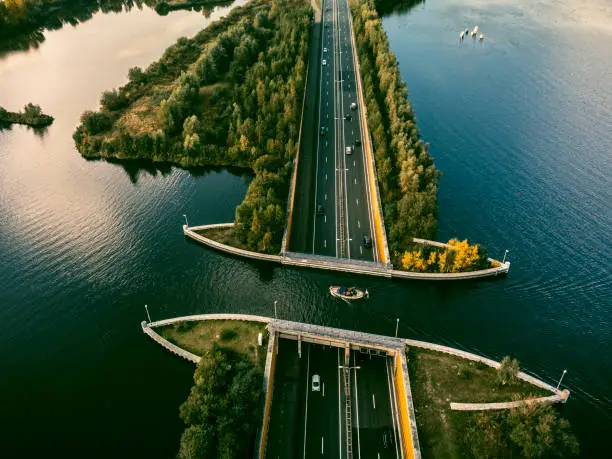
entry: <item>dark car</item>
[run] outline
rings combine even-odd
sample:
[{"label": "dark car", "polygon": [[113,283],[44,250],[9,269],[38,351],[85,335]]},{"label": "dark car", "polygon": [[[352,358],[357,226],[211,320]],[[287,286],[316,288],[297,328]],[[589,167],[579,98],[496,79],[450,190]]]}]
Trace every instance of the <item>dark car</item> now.
[{"label": "dark car", "polygon": [[320,134],[321,136],[325,136],[328,130],[328,128],[326,127],[321,127]]},{"label": "dark car", "polygon": [[352,120],[352,117],[350,113],[345,115],[345,120],[350,121]]},{"label": "dark car", "polygon": [[368,249],[372,247],[372,243],[371,239],[369,235],[363,235],[361,243],[364,248],[368,248]]},{"label": "dark car", "polygon": [[358,137],[357,139],[355,139],[354,143],[356,146],[360,146],[361,145],[361,141]]},{"label": "dark car", "polygon": [[322,215],[324,214],[324,210],[323,206],[319,204],[318,206],[317,204],[316,213],[318,215]]}]

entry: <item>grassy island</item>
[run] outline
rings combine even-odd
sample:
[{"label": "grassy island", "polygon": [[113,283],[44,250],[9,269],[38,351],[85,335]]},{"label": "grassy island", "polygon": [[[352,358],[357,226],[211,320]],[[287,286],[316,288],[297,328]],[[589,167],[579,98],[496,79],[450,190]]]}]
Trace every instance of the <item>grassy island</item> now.
[{"label": "grassy island", "polygon": [[43,127],[52,124],[54,118],[49,115],[43,114],[40,106],[29,103],[24,108],[24,112],[10,112],[0,106],[0,123],[17,124],[23,124],[35,127]]},{"label": "grassy island", "polygon": [[182,38],[168,48],[160,60],[152,64],[145,70],[134,68],[129,71],[129,83],[117,90],[108,91],[102,94],[100,111],[84,113],[74,136],[77,147],[83,156],[121,159],[140,158],[177,164],[184,167],[208,165],[245,167],[254,170],[255,174],[242,204],[237,207],[234,236],[250,250],[271,253],[279,252],[285,221],[285,209],[293,158],[295,157],[305,77],[312,8],[303,0],[255,0],[242,7],[237,7],[226,17],[212,24],[192,38]]},{"label": "grassy island", "polygon": [[[178,458],[182,459],[205,458],[241,458],[252,457],[256,442],[256,435],[263,413],[263,372],[265,365],[267,342],[267,332],[263,323],[228,320],[212,320],[195,322],[180,322],[158,329],[159,333],[168,340],[202,357],[194,375],[194,384],[187,399],[180,407],[180,416],[187,426],[181,437]],[[265,341],[258,351],[257,338],[259,331],[264,333]]]},{"label": "grassy island", "polygon": [[479,411],[455,411],[450,409],[450,402],[484,403],[523,400],[552,395],[547,391],[516,378],[518,361],[507,358],[503,359],[501,369],[497,370],[484,364],[425,349],[410,348],[407,355],[410,378],[421,449],[424,458],[524,458],[571,457],[578,453],[577,441],[570,431],[568,422],[558,416],[558,409],[550,405],[530,404],[507,410]]}]

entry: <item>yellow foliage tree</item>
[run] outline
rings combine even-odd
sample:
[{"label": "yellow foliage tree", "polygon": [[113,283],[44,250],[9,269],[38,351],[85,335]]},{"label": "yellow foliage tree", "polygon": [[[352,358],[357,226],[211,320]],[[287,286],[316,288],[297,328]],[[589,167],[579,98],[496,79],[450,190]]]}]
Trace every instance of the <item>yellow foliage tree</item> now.
[{"label": "yellow foliage tree", "polygon": [[451,272],[459,272],[468,271],[479,262],[479,248],[477,244],[470,246],[467,239],[460,241],[456,239],[451,239],[448,243],[451,247],[446,250],[452,250],[454,254]]},{"label": "yellow foliage tree", "polygon": [[423,259],[423,254],[421,250],[413,252],[405,252],[402,258],[402,264],[405,269],[411,271],[422,272],[426,272],[428,265],[427,261]]}]

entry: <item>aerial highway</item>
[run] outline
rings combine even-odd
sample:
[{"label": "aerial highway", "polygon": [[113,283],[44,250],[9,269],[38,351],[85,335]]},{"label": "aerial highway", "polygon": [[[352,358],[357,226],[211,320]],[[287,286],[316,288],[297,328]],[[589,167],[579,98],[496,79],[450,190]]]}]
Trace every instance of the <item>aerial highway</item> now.
[{"label": "aerial highway", "polygon": [[316,71],[309,72],[309,78],[316,77],[316,81],[309,80],[306,98],[308,105],[304,112],[302,145],[298,172],[293,225],[290,248],[294,251],[341,258],[377,261],[369,192],[362,139],[365,127],[362,122],[361,107],[358,101],[351,23],[349,17],[350,13],[347,0],[324,0],[322,4],[322,19],[312,31],[321,31],[320,41],[313,38],[313,43],[319,46],[319,58],[311,49],[310,66],[316,66]]}]

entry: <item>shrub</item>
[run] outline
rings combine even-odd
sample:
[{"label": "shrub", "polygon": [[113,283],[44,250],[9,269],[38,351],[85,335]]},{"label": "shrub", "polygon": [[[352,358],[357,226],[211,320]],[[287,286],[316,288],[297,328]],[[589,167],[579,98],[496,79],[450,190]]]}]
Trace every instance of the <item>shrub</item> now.
[{"label": "shrub", "polygon": [[220,335],[220,339],[224,341],[227,341],[232,340],[237,337],[237,332],[233,329],[225,329],[221,331]]},{"label": "shrub", "polygon": [[506,385],[515,381],[516,378],[519,371],[519,363],[517,359],[513,359],[508,356],[506,356],[502,359],[500,367],[497,370],[497,377],[499,385]]},{"label": "shrub", "polygon": [[104,92],[101,97],[100,102],[102,106],[111,111],[118,110],[125,107],[128,103],[127,98],[120,92],[114,89],[112,90]]}]

